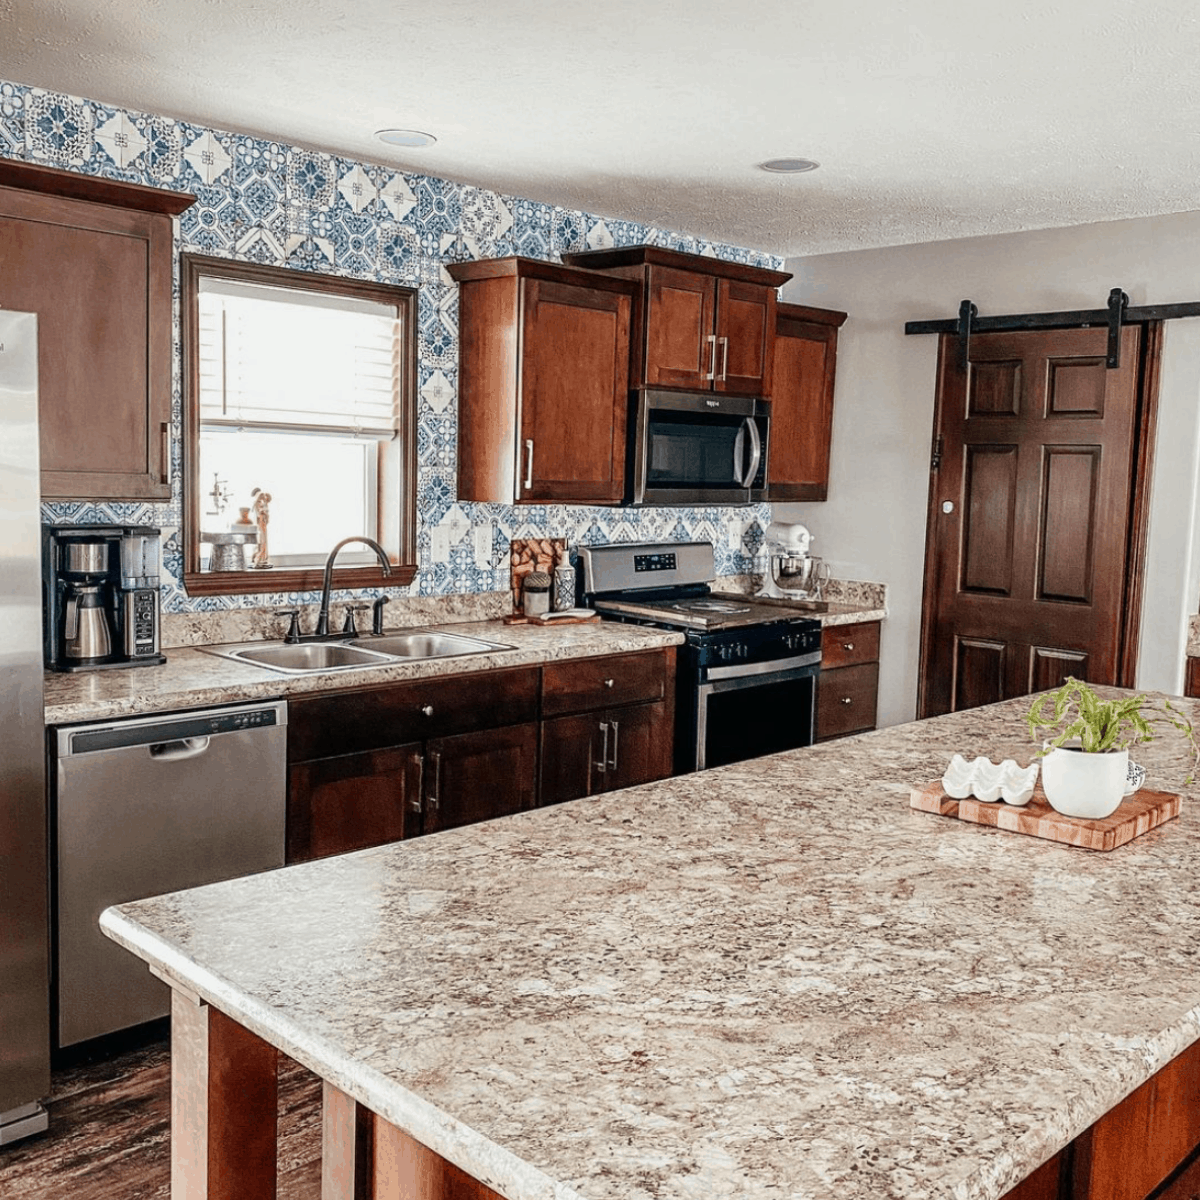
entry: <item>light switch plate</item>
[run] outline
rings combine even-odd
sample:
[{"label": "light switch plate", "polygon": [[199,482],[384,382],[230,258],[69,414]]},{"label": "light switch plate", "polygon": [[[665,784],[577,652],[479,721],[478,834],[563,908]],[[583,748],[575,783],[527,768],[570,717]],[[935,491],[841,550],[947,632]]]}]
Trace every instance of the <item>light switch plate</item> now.
[{"label": "light switch plate", "polygon": [[448,563],[450,559],[450,532],[448,528],[443,526],[435,526],[431,531],[431,560],[435,563]]},{"label": "light switch plate", "polygon": [[473,532],[475,564],[481,568],[490,568],[492,564],[492,527],[490,523],[482,526],[476,526]]}]

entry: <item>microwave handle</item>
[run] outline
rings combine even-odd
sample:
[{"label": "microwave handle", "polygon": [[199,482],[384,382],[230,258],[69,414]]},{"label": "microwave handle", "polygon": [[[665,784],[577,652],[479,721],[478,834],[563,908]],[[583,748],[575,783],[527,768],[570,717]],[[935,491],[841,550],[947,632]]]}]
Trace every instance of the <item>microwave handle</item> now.
[{"label": "microwave handle", "polygon": [[[762,459],[762,442],[755,417],[747,417],[744,422],[743,428],[749,431],[751,446],[750,462],[745,476],[739,480],[739,485],[747,489],[751,487]],[[742,441],[742,436],[740,431],[735,446],[739,460]]]}]

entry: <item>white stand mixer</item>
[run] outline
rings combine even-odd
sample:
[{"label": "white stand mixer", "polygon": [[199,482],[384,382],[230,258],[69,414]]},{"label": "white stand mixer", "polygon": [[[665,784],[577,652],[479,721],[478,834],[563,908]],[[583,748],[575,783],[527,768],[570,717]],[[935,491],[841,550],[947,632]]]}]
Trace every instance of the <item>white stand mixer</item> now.
[{"label": "white stand mixer", "polygon": [[773,598],[803,600],[821,600],[821,588],[826,576],[823,560],[808,553],[813,536],[803,524],[772,522],[766,530],[764,548],[767,555],[767,567],[760,595]]}]

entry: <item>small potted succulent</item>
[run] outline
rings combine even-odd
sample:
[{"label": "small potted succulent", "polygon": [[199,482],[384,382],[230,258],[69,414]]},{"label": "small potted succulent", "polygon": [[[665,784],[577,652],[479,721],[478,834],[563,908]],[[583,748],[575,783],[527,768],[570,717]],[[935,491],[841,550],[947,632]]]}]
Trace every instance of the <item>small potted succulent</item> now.
[{"label": "small potted succulent", "polygon": [[1191,783],[1200,757],[1192,723],[1180,708],[1167,699],[1159,701],[1141,694],[1105,701],[1086,683],[1070,676],[1057,691],[1039,696],[1033,703],[1026,718],[1031,737],[1044,740],[1039,756],[1044,756],[1042,783],[1049,804],[1063,815],[1092,818],[1108,817],[1121,803],[1129,774],[1129,747],[1154,741],[1157,729],[1173,728],[1188,741],[1191,765],[1184,787]]}]

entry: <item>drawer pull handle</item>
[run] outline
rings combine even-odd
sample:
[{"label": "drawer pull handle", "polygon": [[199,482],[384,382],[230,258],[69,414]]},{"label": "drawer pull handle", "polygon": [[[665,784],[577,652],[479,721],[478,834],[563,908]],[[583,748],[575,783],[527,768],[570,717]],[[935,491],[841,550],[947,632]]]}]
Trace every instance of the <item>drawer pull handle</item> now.
[{"label": "drawer pull handle", "polygon": [[852,705],[852,698],[847,696],[840,699],[840,703],[844,705]]},{"label": "drawer pull handle", "polygon": [[853,651],[855,647],[853,642],[847,642],[843,644],[843,650],[849,652]]},{"label": "drawer pull handle", "polygon": [[605,687],[611,689],[614,685],[614,678],[606,678],[604,682]]},{"label": "drawer pull handle", "polygon": [[593,764],[600,774],[606,773],[608,766],[609,730],[609,723],[605,722],[600,722],[599,728],[603,735],[603,742],[600,759]]},{"label": "drawer pull handle", "polygon": [[432,705],[426,705],[421,707],[421,711],[426,717],[430,717],[434,714],[434,709]]}]

